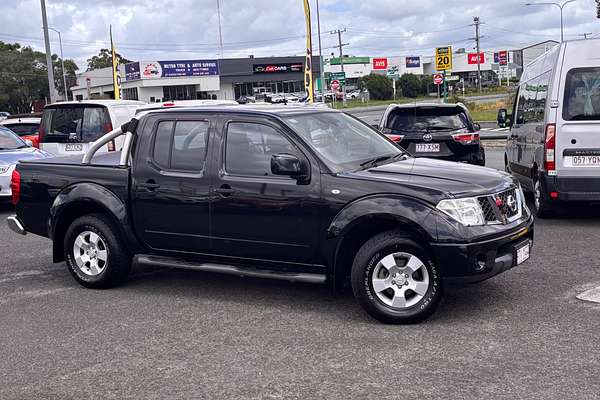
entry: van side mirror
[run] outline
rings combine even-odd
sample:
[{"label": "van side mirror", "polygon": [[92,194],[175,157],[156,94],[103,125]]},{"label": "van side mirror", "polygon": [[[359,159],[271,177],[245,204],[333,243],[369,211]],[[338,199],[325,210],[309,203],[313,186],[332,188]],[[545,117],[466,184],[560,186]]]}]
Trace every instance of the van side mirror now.
[{"label": "van side mirror", "polygon": [[503,128],[506,127],[508,122],[508,118],[507,109],[506,109],[503,108],[498,110],[497,119],[498,126]]},{"label": "van side mirror", "polygon": [[301,162],[299,158],[295,156],[290,154],[281,153],[279,154],[273,154],[271,157],[271,172],[276,175],[291,176],[289,177],[297,178],[303,175],[303,170]]}]

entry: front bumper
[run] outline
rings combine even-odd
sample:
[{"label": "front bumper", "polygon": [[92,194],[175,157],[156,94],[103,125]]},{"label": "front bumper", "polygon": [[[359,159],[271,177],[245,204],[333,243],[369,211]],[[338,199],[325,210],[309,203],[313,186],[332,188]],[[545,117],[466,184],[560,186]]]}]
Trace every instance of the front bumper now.
[{"label": "front bumper", "polygon": [[445,281],[457,283],[471,283],[483,281],[510,269],[516,266],[516,250],[529,242],[532,246],[534,234],[533,217],[529,216],[528,220],[506,233],[494,238],[470,243],[431,243],[435,258],[442,272],[442,276]]}]

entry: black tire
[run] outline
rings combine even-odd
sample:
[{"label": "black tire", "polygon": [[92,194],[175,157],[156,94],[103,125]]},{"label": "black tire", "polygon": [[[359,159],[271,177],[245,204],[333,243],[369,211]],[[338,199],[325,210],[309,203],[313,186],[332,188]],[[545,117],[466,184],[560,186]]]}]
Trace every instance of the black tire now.
[{"label": "black tire", "polygon": [[[428,251],[400,231],[387,231],[379,234],[370,239],[361,247],[356,256],[351,271],[351,283],[354,295],[360,305],[370,316],[384,323],[397,324],[407,324],[421,322],[434,313],[441,299],[443,290],[442,281],[438,269]],[[408,307],[400,308],[395,308],[384,303],[375,292],[372,285],[372,277],[380,260],[386,256],[395,253],[410,253],[422,261],[429,277],[429,286],[419,302]]]},{"label": "black tire", "polygon": [[533,182],[533,192],[534,198],[533,207],[533,211],[536,217],[543,219],[550,218],[554,215],[554,211],[553,207],[549,203],[548,198],[546,194],[546,190],[543,188],[542,181],[539,177],[539,175],[535,175]]},{"label": "black tire", "polygon": [[[118,285],[124,282],[127,278],[131,268],[131,255],[129,251],[125,246],[118,230],[110,219],[101,214],[90,214],[76,219],[70,226],[66,232],[64,246],[66,264],[71,274],[79,284],[87,288],[102,289],[110,288]],[[107,254],[107,260],[104,264],[103,270],[98,274],[93,276],[85,273],[77,264],[75,260],[74,247],[75,241],[79,235],[85,232],[92,232],[98,235],[103,243],[101,247],[105,249]]]}]

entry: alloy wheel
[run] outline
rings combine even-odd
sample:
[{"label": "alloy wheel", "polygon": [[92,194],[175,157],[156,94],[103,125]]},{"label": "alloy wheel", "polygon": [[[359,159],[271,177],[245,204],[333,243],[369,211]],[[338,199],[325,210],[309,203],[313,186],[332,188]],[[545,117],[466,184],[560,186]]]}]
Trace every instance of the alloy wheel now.
[{"label": "alloy wheel", "polygon": [[430,284],[430,279],[429,274],[425,265],[419,258],[409,253],[401,252],[386,255],[378,263],[374,269],[371,278],[371,285],[379,300],[389,307],[396,309],[405,309],[413,306],[423,299],[429,288]]},{"label": "alloy wheel", "polygon": [[84,231],[77,236],[73,245],[73,254],[75,262],[80,271],[89,276],[97,276],[105,270],[108,262],[108,252],[106,244],[100,236],[94,232],[90,231]]}]

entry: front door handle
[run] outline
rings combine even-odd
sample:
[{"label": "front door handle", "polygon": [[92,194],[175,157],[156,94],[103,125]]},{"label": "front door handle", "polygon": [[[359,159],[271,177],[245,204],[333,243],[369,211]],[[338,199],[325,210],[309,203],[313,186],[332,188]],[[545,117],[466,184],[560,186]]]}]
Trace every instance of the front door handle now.
[{"label": "front door handle", "polygon": [[235,190],[231,188],[228,184],[225,184],[221,186],[221,187],[214,190],[215,192],[225,197],[233,195],[235,192]]},{"label": "front door handle", "polygon": [[139,183],[138,186],[139,188],[143,188],[149,191],[153,191],[161,186],[158,184],[153,180],[151,179],[143,183]]}]

